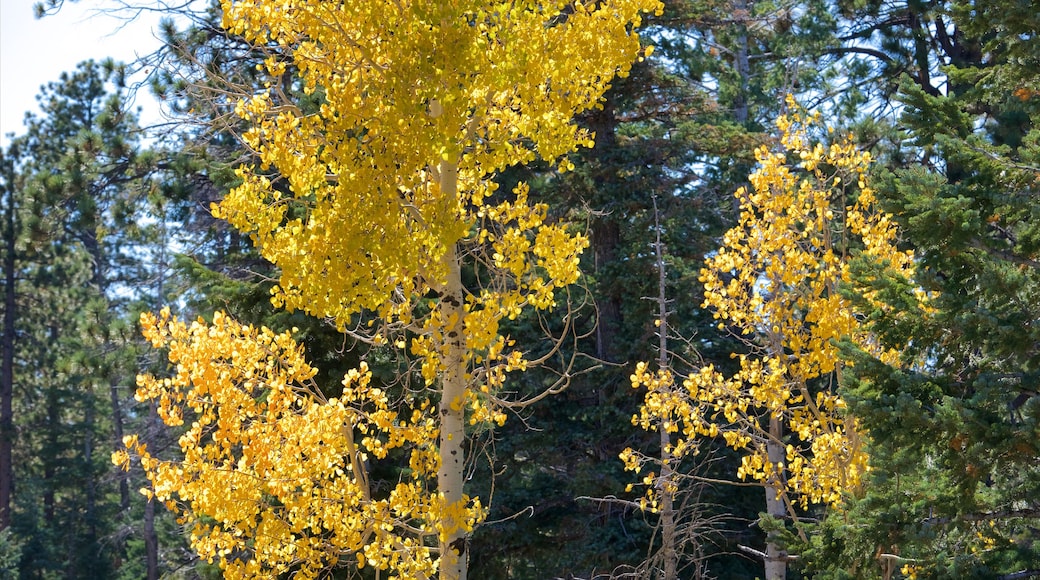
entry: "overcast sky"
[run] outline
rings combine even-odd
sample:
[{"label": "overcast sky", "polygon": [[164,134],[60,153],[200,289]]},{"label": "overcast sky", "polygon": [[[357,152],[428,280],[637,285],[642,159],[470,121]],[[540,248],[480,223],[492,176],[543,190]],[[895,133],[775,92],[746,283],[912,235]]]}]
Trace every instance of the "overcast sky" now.
[{"label": "overcast sky", "polygon": [[[136,56],[150,53],[162,45],[157,38],[158,15],[149,13],[129,24],[112,16],[96,13],[99,7],[111,6],[108,0],[81,0],[75,3],[67,1],[58,14],[37,20],[33,16],[33,0],[1,0],[0,5],[0,135],[4,144],[8,142],[7,133],[23,131],[22,120],[26,111],[38,111],[35,99],[41,85],[57,80],[61,72],[73,70],[78,63],[92,58],[98,60],[109,57],[126,62],[134,60]],[[155,107],[147,102],[149,98],[142,90],[137,103],[154,112]]]}]

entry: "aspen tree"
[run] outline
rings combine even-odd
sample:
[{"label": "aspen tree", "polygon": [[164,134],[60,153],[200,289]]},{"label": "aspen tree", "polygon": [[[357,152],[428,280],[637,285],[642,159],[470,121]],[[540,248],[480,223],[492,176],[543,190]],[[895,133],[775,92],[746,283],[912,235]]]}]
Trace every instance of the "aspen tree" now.
[{"label": "aspen tree", "polygon": [[[712,308],[721,328],[729,328],[747,345],[749,352],[738,356],[739,370],[728,378],[709,363],[684,379],[682,389],[672,388],[676,380],[667,369],[654,372],[641,362],[632,377],[632,386],[648,388],[641,413],[632,420],[646,430],[661,426],[678,435],[667,450],[674,461],[696,450],[696,439],[721,437],[727,446],[743,453],[736,477],[760,483],[766,490],[768,516],[785,519],[811,504],[840,505],[843,494],[855,490],[869,466],[856,425],[837,389],[842,367],[837,342],[847,338],[887,360],[896,361],[898,352],[881,350],[875,339],[863,330],[850,300],[841,293],[852,281],[850,266],[854,253],[873,266],[878,275],[911,279],[914,254],[897,249],[895,225],[889,216],[878,209],[867,173],[872,158],[845,138],[827,145],[812,142],[819,121],[788,99],[792,112],[779,118],[780,151],[762,147],[755,153],[760,167],[750,176],[751,187],[735,193],[741,205],[740,222],[724,236],[722,247],[707,260],[700,277],[705,286],[704,308]],[[763,556],[767,580],[785,578],[787,556],[771,533]],[[654,473],[647,474],[644,507],[658,510],[662,496]],[[628,469],[639,472],[648,458],[628,449],[621,455]],[[865,303],[878,304],[866,289]]]},{"label": "aspen tree", "polygon": [[[243,326],[218,312],[212,323],[179,321],[167,311],[141,318],[153,345],[167,348],[177,371],[172,378],[140,377],[139,398],[157,400],[167,425],[193,421],[181,441],[183,461],[159,462],[131,436],[126,446],[139,455],[159,497],[190,526],[194,548],[207,559],[219,562],[230,579],[290,572],[304,579],[346,562],[389,571],[391,577],[465,579],[468,535],[486,513],[481,501],[463,492],[467,425],[503,423],[508,409],[524,406],[562,388],[566,379],[527,399],[511,399],[503,388],[507,374],[545,361],[529,358],[499,327],[528,309],[547,310],[566,298],[566,286],[578,280],[578,256],[588,241],[548,218],[546,205],[529,203],[527,185],[499,193],[493,176],[507,167],[541,158],[552,162],[579,147],[591,146],[593,135],[574,126],[574,114],[597,105],[614,75],[625,75],[641,51],[635,30],[643,12],[660,10],[657,0],[613,0],[605,2],[467,2],[230,0],[224,3],[224,27],[271,52],[262,68],[272,78],[267,91],[241,99],[236,111],[253,126],[243,137],[258,155],[258,164],[240,168],[241,182],[214,211],[251,237],[261,253],[281,270],[271,299],[278,306],[324,318],[359,341],[409,352],[425,387],[398,401],[376,386],[365,363],[345,377],[343,396],[325,399],[312,382],[315,372],[290,334]],[[372,491],[365,466],[396,450],[406,452],[410,468],[388,495]],[[319,105],[309,113],[284,93],[284,79],[291,74]],[[478,286],[463,284],[462,269],[476,263]]]}]

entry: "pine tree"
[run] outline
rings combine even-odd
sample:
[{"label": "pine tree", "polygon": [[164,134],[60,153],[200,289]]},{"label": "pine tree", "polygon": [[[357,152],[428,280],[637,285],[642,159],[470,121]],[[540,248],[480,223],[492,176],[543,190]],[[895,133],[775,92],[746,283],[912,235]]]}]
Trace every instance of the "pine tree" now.
[{"label": "pine tree", "polygon": [[0,152],[0,167],[3,225],[3,258],[4,308],[2,338],[0,342],[0,401],[0,528],[6,532],[10,528],[14,478],[13,451],[16,434],[14,426],[14,379],[16,339],[17,333],[15,324],[18,317],[18,305],[19,249],[21,222],[18,216],[20,206],[18,176],[15,167],[15,158],[19,157],[16,146],[12,145],[7,150]]},{"label": "pine tree", "polygon": [[129,482],[115,475],[107,459],[121,439],[119,429],[127,419],[122,395],[136,371],[131,345],[138,341],[125,323],[128,303],[139,287],[133,263],[150,183],[147,178],[155,168],[155,158],[138,148],[134,115],[127,110],[120,65],[88,62],[43,89],[40,99],[43,115],[27,117],[27,132],[12,141],[7,208],[14,208],[8,224],[7,274],[15,274],[4,290],[14,307],[5,309],[5,331],[18,335],[15,349],[4,353],[13,396],[16,459],[14,529],[25,542],[21,570],[27,575],[61,572],[70,577],[110,576],[123,557],[123,533],[117,528],[130,506]]}]

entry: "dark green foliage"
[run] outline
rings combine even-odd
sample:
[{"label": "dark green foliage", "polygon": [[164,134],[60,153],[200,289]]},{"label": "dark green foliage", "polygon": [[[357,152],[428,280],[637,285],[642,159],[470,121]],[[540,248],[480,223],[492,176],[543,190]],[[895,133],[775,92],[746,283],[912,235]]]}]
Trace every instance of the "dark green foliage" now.
[{"label": "dark green foliage", "polygon": [[942,96],[919,82],[903,85],[904,122],[920,163],[887,174],[881,191],[919,259],[919,285],[932,295],[928,309],[907,306],[909,289],[883,280],[877,285],[899,316],[873,316],[872,325],[890,345],[907,344],[906,370],[897,370],[850,351],[856,365],[846,387],[854,411],[871,433],[873,471],[862,496],[854,499],[848,514],[836,516],[822,526],[807,556],[810,567],[829,579],[841,569],[849,577],[881,577],[906,565],[917,566],[921,578],[997,578],[1016,573],[1040,574],[1037,525],[1040,520],[1040,392],[1036,389],[1040,362],[1040,274],[1037,238],[1040,225],[1039,102],[1031,91],[1039,72],[1024,52],[1035,49],[1036,11],[1015,3],[952,3],[954,37],[950,92]]},{"label": "dark green foliage", "polygon": [[110,454],[122,445],[123,429],[148,414],[131,403],[141,344],[135,325],[141,303],[154,301],[166,275],[163,259],[167,223],[161,218],[160,158],[139,144],[140,133],[134,114],[128,110],[122,66],[109,62],[87,62],[41,91],[42,116],[27,117],[27,133],[14,139],[8,151],[15,177],[10,194],[16,202],[18,239],[13,246],[16,270],[13,324],[4,325],[16,334],[13,381],[15,438],[15,492],[12,530],[24,546],[18,572],[25,578],[47,577],[88,578],[115,577],[127,555],[127,538],[136,533],[144,499],[136,492],[143,484],[111,466]]},{"label": "dark green foliage", "polygon": [[[567,391],[509,421],[488,448],[496,463],[492,469],[477,455],[477,481],[494,479],[491,523],[474,532],[471,569],[474,576],[528,578],[570,577],[587,578],[631,573],[652,554],[657,517],[605,498],[626,496],[623,490],[637,476],[623,471],[618,455],[628,446],[651,450],[657,439],[630,424],[643,395],[631,388],[628,377],[636,361],[656,359],[656,305],[646,298],[659,293],[654,253],[655,197],[667,256],[667,285],[679,371],[684,373],[708,358],[726,365],[734,347],[729,337],[719,334],[709,314],[701,309],[701,286],[697,278],[704,254],[717,248],[717,239],[736,215],[732,193],[746,177],[754,147],[765,141],[762,134],[748,129],[771,117],[781,102],[782,57],[738,70],[736,25],[723,23],[723,14],[735,8],[730,2],[716,6],[680,2],[668,4],[664,15],[651,23],[648,34],[656,47],[654,56],[634,68],[630,77],[616,82],[602,109],[587,113],[581,122],[596,133],[596,147],[574,155],[575,171],[541,180],[525,175],[560,218],[587,224],[591,245],[584,255],[583,272],[596,309],[589,336],[577,347],[603,368],[575,377]],[[707,534],[699,548],[706,554],[738,551],[734,542],[749,543],[746,522],[761,510],[761,490],[748,502],[744,488],[710,488],[699,497],[697,519],[732,513],[744,517],[725,534]],[[742,558],[727,557],[707,564],[713,574],[736,579],[756,567]],[[713,462],[709,476],[728,479],[736,469],[730,462]],[[767,35],[750,50],[768,52],[775,36]],[[718,92],[706,87],[718,82]]]}]

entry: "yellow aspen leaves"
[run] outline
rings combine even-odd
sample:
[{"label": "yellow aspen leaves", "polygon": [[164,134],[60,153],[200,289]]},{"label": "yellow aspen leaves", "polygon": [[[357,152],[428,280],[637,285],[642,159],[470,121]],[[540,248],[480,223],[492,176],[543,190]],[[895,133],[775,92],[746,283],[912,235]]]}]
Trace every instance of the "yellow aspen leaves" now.
[{"label": "yellow aspen leaves", "polygon": [[[258,164],[238,169],[242,182],[213,211],[252,237],[262,255],[281,269],[272,299],[275,305],[329,319],[342,329],[350,328],[360,312],[375,312],[380,319],[378,343],[406,340],[408,352],[422,360],[422,376],[431,387],[441,375],[449,348],[440,309],[422,303],[443,287],[449,273],[444,257],[456,247],[461,258],[492,265],[481,284],[487,290],[466,295],[466,315],[459,331],[466,336],[466,366],[479,365],[483,386],[494,392],[508,372],[525,366],[497,335],[500,319],[515,319],[524,308],[555,308],[559,290],[577,280],[579,256],[589,240],[549,218],[546,205],[529,203],[527,184],[499,193],[493,176],[506,167],[542,158],[550,161],[592,142],[592,135],[574,125],[574,114],[598,105],[613,76],[625,74],[642,51],[635,29],[644,13],[662,9],[658,0],[627,0],[560,2],[279,2],[272,0],[224,1],[224,26],[258,45],[276,44],[280,49],[263,65],[272,80],[282,74],[288,58],[299,72],[304,90],[321,94],[318,111],[304,112],[272,89],[243,100],[235,111],[253,126],[243,137],[257,154]],[[503,421],[502,412],[482,407],[494,404],[494,397],[480,397],[473,415]],[[273,169],[285,179],[276,184],[267,173]]]},{"label": "yellow aspen leaves", "polygon": [[[336,565],[388,571],[378,577],[464,577],[458,549],[486,511],[479,499],[462,494],[464,426],[503,424],[510,402],[503,387],[508,374],[534,365],[501,329],[501,320],[555,307],[579,276],[578,261],[588,239],[549,217],[548,207],[530,202],[525,183],[500,193],[493,178],[505,168],[541,158],[565,171],[572,166],[560,157],[593,143],[593,135],[573,123],[576,113],[598,106],[613,77],[626,75],[633,61],[646,54],[635,31],[644,13],[662,10],[659,0],[550,1],[272,0],[222,0],[224,26],[268,56],[259,67],[267,86],[239,101],[234,112],[251,125],[242,137],[256,157],[236,170],[241,181],[212,211],[246,234],[280,273],[271,302],[330,321],[359,340],[401,351],[423,383],[412,399],[392,400],[363,365],[345,376],[342,397],[326,400],[312,382],[315,372],[290,334],[243,326],[218,312],[211,323],[178,321],[167,312],[141,317],[145,334],[156,348],[167,348],[173,376],[139,378],[138,398],[154,401],[167,426],[187,424],[177,460],[159,460],[133,438],[112,460],[128,467],[130,452],[140,458],[156,495],[190,528],[192,546],[203,558],[220,563],[227,578],[272,577],[292,571],[293,578],[315,578]],[[406,456],[409,468],[391,490],[371,490],[366,465],[393,455]],[[474,264],[476,283],[462,286],[461,264]],[[295,90],[311,95],[303,105],[286,94]]]},{"label": "yellow aspen leaves", "polygon": [[[274,298],[276,304],[330,318],[345,327],[360,310],[377,310],[405,285],[405,295],[421,296],[445,281],[444,253],[457,242],[477,239],[492,225],[495,265],[519,279],[535,277],[532,305],[550,307],[553,288],[576,279],[576,255],[585,245],[584,239],[545,221],[545,207],[529,205],[524,184],[511,195],[496,195],[491,177],[506,167],[540,158],[553,160],[591,142],[591,135],[575,126],[574,114],[597,105],[611,78],[626,73],[640,52],[639,38],[631,29],[640,23],[641,13],[661,9],[658,0],[612,0],[605,2],[445,2],[224,0],[224,26],[258,45],[277,44],[282,59],[269,58],[263,66],[272,80],[282,75],[288,57],[299,71],[306,91],[322,90],[321,106],[313,113],[280,102],[273,88],[240,102],[237,113],[254,124],[244,137],[258,154],[260,164],[239,169],[243,181],[214,211],[253,236],[262,254],[282,270]],[[442,163],[456,174],[457,192],[442,192]],[[265,173],[271,167],[285,177],[285,187],[276,187]]]},{"label": "yellow aspen leaves", "polygon": [[[423,546],[423,538],[436,536],[442,510],[453,510],[464,526],[472,526],[484,516],[479,501],[446,507],[429,488],[430,475],[436,472],[436,454],[429,454],[438,429],[429,405],[410,410],[389,408],[387,396],[371,384],[371,374],[364,364],[346,376],[342,398],[324,400],[311,382],[316,371],[305,362],[303,349],[288,334],[241,325],[218,312],[210,325],[200,320],[187,325],[165,310],[158,316],[143,314],[141,322],[146,338],[166,350],[177,372],[170,378],[139,376],[137,399],[155,401],[166,425],[174,426],[191,417],[192,423],[179,439],[183,460],[159,461],[132,435],[123,442],[140,459],[157,498],[169,505],[189,531],[192,546],[202,557],[220,564],[228,578],[266,576],[295,570],[296,577],[315,578],[347,556],[356,557],[358,564],[397,570],[407,578],[433,575],[437,562]],[[409,450],[412,472],[381,498],[372,495],[364,463],[395,449]],[[128,468],[130,459],[122,450],[113,461]]]},{"label": "yellow aspen leaves", "polygon": [[[877,206],[868,174],[871,158],[847,138],[827,144],[816,142],[820,120],[788,100],[792,112],[777,119],[781,135],[778,149],[762,147],[755,152],[759,167],[749,178],[752,187],[736,192],[741,208],[739,223],[725,234],[722,247],[708,258],[699,278],[705,286],[704,308],[711,308],[718,323],[746,342],[752,354],[737,356],[738,369],[730,377],[708,364],[684,379],[682,389],[661,389],[675,380],[669,376],[650,374],[641,362],[632,378],[633,387],[647,388],[641,412],[632,421],[647,430],[658,420],[675,422],[682,439],[677,451],[696,449],[686,441],[721,435],[726,445],[744,453],[737,478],[761,482],[800,503],[840,504],[843,493],[854,490],[869,467],[854,421],[837,391],[841,362],[835,342],[847,338],[877,355],[892,358],[892,353],[881,353],[841,289],[851,287],[850,258],[857,251],[882,275],[913,278],[913,254],[897,249],[895,225]],[[638,471],[639,463],[630,451],[623,456],[627,468]],[[770,419],[780,419],[781,433],[769,429]],[[868,289],[856,288],[871,304],[876,304]],[[769,447],[777,449],[783,461],[770,460]]]}]

